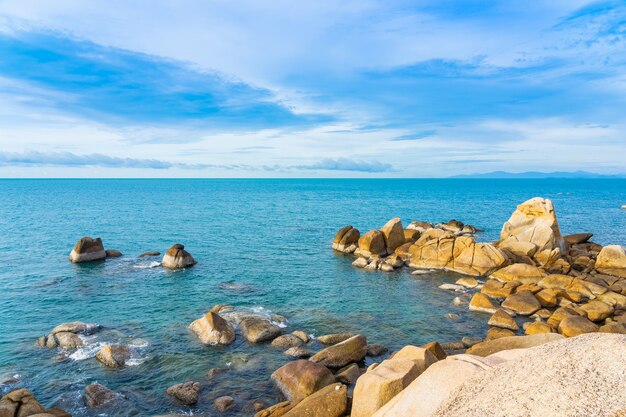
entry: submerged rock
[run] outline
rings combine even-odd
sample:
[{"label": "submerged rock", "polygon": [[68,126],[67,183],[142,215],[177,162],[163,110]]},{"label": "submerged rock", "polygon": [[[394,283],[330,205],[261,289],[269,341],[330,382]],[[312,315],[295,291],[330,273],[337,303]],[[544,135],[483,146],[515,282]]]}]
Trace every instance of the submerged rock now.
[{"label": "submerged rock", "polygon": [[282,335],[273,340],[271,344],[272,346],[285,349],[293,347],[297,347],[303,344],[303,341],[299,338],[291,334]]},{"label": "submerged rock", "polygon": [[203,344],[214,345],[227,345],[231,343],[235,340],[235,333],[233,325],[229,323],[218,314],[214,312],[210,311],[202,317],[191,323],[189,327],[198,337]]},{"label": "submerged rock", "polygon": [[83,237],[76,243],[69,256],[70,261],[74,263],[79,263],[88,262],[105,259],[107,255],[104,249],[101,238],[97,238]]},{"label": "submerged rock", "polygon": [[112,258],[121,257],[124,255],[119,250],[113,249],[108,249],[105,251],[107,259],[108,258]]},{"label": "submerged rock", "polygon": [[234,405],[235,401],[233,397],[229,396],[224,396],[217,398],[214,402],[214,406],[216,410],[222,412],[226,411],[232,407]]},{"label": "submerged rock", "polygon": [[148,251],[150,252],[145,252],[140,254],[139,257],[151,257],[160,256],[161,253],[156,251]]},{"label": "submerged rock", "polygon": [[184,382],[186,383],[177,384],[166,389],[166,393],[177,400],[186,405],[192,405],[196,404],[198,400],[201,387],[199,383],[194,381]]},{"label": "submerged rock", "polygon": [[175,244],[167,251],[162,260],[163,267],[171,269],[177,269],[189,267],[195,265],[196,263],[195,259],[191,255],[191,254],[184,250],[184,245],[180,244]]},{"label": "submerged rock", "polygon": [[284,352],[285,355],[296,358],[308,358],[312,356],[311,352],[305,348],[301,347],[291,347]]},{"label": "submerged rock", "polygon": [[83,399],[86,406],[90,408],[98,408],[104,405],[117,398],[117,394],[111,390],[100,384],[96,383],[89,385],[85,388],[84,393]]}]

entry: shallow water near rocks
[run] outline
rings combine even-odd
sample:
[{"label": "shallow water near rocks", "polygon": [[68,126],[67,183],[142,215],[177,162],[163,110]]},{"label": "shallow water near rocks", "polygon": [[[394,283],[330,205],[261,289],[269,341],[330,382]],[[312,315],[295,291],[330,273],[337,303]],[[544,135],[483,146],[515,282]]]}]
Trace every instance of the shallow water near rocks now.
[{"label": "shallow water near rocks", "polygon": [[[352,257],[334,253],[329,247],[335,232],[348,223],[364,231],[382,226],[390,217],[401,217],[406,226],[411,220],[444,221],[455,218],[485,229],[479,239],[494,240],[517,204],[537,195],[553,199],[562,233],[593,232],[596,243],[626,244],[626,209],[626,180],[0,180],[0,285],[0,382],[3,393],[16,386],[28,386],[44,405],[64,408],[76,416],[145,416],[173,413],[214,416],[213,400],[226,394],[236,398],[236,405],[225,416],[253,415],[252,401],[259,399],[271,404],[282,399],[269,380],[270,374],[289,359],[267,344],[251,345],[239,337],[228,347],[202,346],[186,326],[216,303],[267,309],[288,319],[285,331],[302,330],[315,335],[333,332],[363,332],[372,343],[383,343],[393,350],[410,343],[459,340],[463,336],[485,335],[487,317],[451,303],[457,294],[436,287],[456,280],[459,274],[440,272],[412,275],[408,269],[393,273],[358,270],[351,266]],[[86,348],[70,352],[38,348],[35,341],[59,323],[76,320],[98,323],[104,327],[100,338],[86,337]],[[121,250],[125,257],[83,265],[72,265],[66,258],[75,242],[84,235],[102,237],[105,247]],[[131,344],[139,355],[125,369],[107,369],[93,357],[102,338]],[[166,251],[173,243],[183,243],[199,264],[186,270],[171,272],[158,267],[159,257],[137,257],[145,251]],[[100,410],[87,409],[82,402],[83,388],[96,381],[120,393],[119,399]],[[182,406],[163,393],[168,386],[193,379],[204,384],[199,401],[195,407]],[[206,374],[213,368],[229,368],[211,378]],[[446,318],[449,313],[459,314],[457,319]]]}]

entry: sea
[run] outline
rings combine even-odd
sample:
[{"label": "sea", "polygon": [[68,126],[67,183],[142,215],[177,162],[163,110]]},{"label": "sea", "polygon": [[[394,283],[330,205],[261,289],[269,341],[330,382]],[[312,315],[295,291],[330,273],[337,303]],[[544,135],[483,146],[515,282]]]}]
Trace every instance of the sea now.
[{"label": "sea", "polygon": [[[487,316],[453,304],[456,293],[439,289],[438,285],[454,282],[460,274],[439,271],[413,276],[407,268],[392,273],[360,270],[351,266],[353,257],[333,252],[331,245],[336,230],[350,224],[363,232],[383,226],[389,218],[400,217],[406,227],[411,221],[438,222],[457,219],[485,230],[477,236],[480,241],[497,240],[502,225],[521,202],[538,195],[553,200],[562,233],[592,232],[597,244],[626,244],[626,181],[620,179],[100,179],[0,180],[0,388],[3,394],[17,387],[28,387],[45,407],[61,407],[75,416],[151,416],[173,414],[207,416],[254,416],[253,400],[271,405],[284,399],[269,378],[273,371],[291,360],[269,344],[250,345],[238,334],[234,343],[224,347],[202,345],[187,326],[218,303],[267,314],[278,314],[287,318],[285,333],[300,329],[313,336],[340,332],[365,334],[369,343],[382,343],[392,351],[408,344],[421,344],[434,340],[445,342],[485,335]],[[37,339],[59,324],[70,320],[101,324],[104,336],[86,336],[83,348],[73,351],[37,347]],[[81,236],[102,237],[105,248],[120,250],[125,256],[87,264],[70,264],[68,254]],[[173,272],[157,266],[161,257],[138,257],[145,251],[163,252],[176,243],[182,243],[199,263],[191,268]],[[131,345],[138,355],[123,369],[106,368],[94,356],[104,342],[119,342]],[[164,393],[169,386],[191,380],[203,384],[197,405],[185,407]],[[97,382],[118,393],[117,398],[101,408],[91,409],[83,405],[84,386]],[[236,404],[226,413],[217,413],[212,401],[224,395],[233,396]],[[316,340],[306,347],[314,352],[322,347]],[[227,370],[216,375],[208,375],[215,368]],[[367,358],[365,365],[381,358]]]}]

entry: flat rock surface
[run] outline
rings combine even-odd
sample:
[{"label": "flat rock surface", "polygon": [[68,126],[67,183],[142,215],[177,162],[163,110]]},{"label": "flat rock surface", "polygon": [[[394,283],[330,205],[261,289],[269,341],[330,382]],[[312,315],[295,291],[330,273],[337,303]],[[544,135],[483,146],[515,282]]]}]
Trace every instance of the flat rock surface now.
[{"label": "flat rock surface", "polygon": [[528,349],[526,353],[517,359],[497,366],[469,379],[439,407],[434,416],[441,417],[448,416],[463,417],[486,416],[529,417],[535,416],[588,417],[612,416],[618,411],[626,408],[626,396],[616,394],[626,392],[626,335],[586,334],[574,338],[566,339]]}]

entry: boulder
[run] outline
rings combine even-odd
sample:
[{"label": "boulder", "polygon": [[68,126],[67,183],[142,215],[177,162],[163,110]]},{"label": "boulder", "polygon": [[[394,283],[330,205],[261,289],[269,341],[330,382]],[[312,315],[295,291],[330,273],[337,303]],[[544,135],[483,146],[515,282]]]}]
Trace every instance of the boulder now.
[{"label": "boulder", "polygon": [[507,312],[502,309],[498,309],[491,317],[488,322],[488,325],[505,329],[508,329],[516,332],[519,328],[518,324],[515,321]]},{"label": "boulder", "polygon": [[300,359],[289,363],[276,370],[271,377],[272,380],[288,400],[298,400],[306,397],[326,386],[335,382],[335,378],[331,372],[325,366],[311,361]]},{"label": "boulder", "polygon": [[79,335],[80,334],[88,335],[96,332],[99,328],[98,324],[80,322],[69,322],[60,324],[53,329],[48,336],[43,336],[39,338],[38,345],[42,347],[44,346],[52,349],[58,347],[65,349],[75,349],[83,346],[83,342]]},{"label": "boulder", "polygon": [[160,256],[161,253],[157,251],[148,251],[150,252],[145,252],[140,254],[139,257],[151,257]]},{"label": "boulder", "polygon": [[607,292],[607,288],[589,281],[586,281],[579,278],[571,277],[567,275],[559,274],[552,274],[547,276],[537,283],[541,288],[555,288],[577,292],[590,299],[596,298],[597,296]]},{"label": "boulder", "polygon": [[235,340],[235,333],[233,325],[224,319],[217,313],[210,311],[200,318],[191,323],[189,327],[198,337],[203,344],[212,345],[227,345],[231,343]]},{"label": "boulder", "polygon": [[173,269],[179,269],[188,267],[192,266],[196,264],[196,262],[192,255],[185,250],[184,249],[184,245],[180,244],[175,244],[166,252],[162,260],[162,266],[166,268]]},{"label": "boulder", "polygon": [[229,396],[222,396],[215,399],[214,404],[215,409],[220,412],[224,412],[231,408],[234,405],[235,401],[233,397]]},{"label": "boulder", "polygon": [[[48,336],[47,347],[60,347],[64,349],[74,349],[79,348],[83,346],[83,342],[81,338],[77,334],[69,332],[58,332],[51,336]],[[55,341],[55,343],[51,343],[51,341]]]},{"label": "boulder", "polygon": [[366,337],[363,335],[356,335],[344,341],[324,349],[313,356],[310,360],[331,368],[340,368],[352,362],[360,362],[365,356],[367,351],[366,346]]},{"label": "boulder", "polygon": [[588,242],[589,240],[593,235],[592,233],[579,233],[575,234],[571,234],[564,237],[565,242],[569,244],[570,245],[574,245]]},{"label": "boulder", "polygon": [[45,408],[38,402],[33,394],[27,388],[19,388],[11,391],[0,399],[0,416],[5,417],[24,417],[38,414],[46,412]]},{"label": "boulder", "polygon": [[483,342],[477,344],[468,349],[466,353],[468,354],[485,357],[497,352],[505,350],[527,348],[536,346],[562,339],[564,336],[553,333],[551,334],[541,334],[526,336],[511,336]]},{"label": "boulder", "polygon": [[310,336],[305,332],[301,330],[297,330],[291,333],[295,336],[297,337],[304,343],[309,343],[310,339]]},{"label": "boulder", "polygon": [[327,345],[333,345],[344,341],[355,336],[355,334],[349,333],[336,333],[334,334],[328,334],[317,337],[317,340],[321,343]]},{"label": "boulder", "polygon": [[371,371],[367,372],[358,379],[354,391],[351,413],[351,417],[370,417],[379,409],[395,396],[407,387],[419,374],[417,366],[412,360],[406,359],[394,359],[384,361]]},{"label": "boulder", "polygon": [[580,334],[597,332],[599,328],[598,326],[586,318],[581,316],[575,316],[571,315],[564,318],[560,323],[558,327],[559,333],[566,337],[572,337],[580,335]]},{"label": "boulder", "polygon": [[346,385],[353,385],[362,374],[361,368],[359,368],[357,364],[353,363],[337,371],[335,376],[338,382],[340,382]]},{"label": "boulder", "polygon": [[594,322],[599,322],[604,320],[613,314],[614,308],[607,304],[601,301],[597,300],[593,300],[585,304],[581,305],[580,309],[584,311],[588,319]]},{"label": "boulder", "polygon": [[421,235],[419,231],[408,228],[404,230],[404,237],[406,242],[412,242],[410,243],[417,241]]},{"label": "boulder", "polygon": [[301,347],[291,347],[284,352],[285,355],[296,358],[308,358],[312,356],[312,354],[308,349]]},{"label": "boulder", "polygon": [[515,290],[519,286],[523,284],[519,281],[514,281],[502,282],[495,279],[487,280],[481,289],[482,293],[493,298],[505,298],[511,295]]},{"label": "boulder", "polygon": [[108,258],[114,258],[121,257],[124,255],[119,250],[113,249],[108,249],[105,251],[107,259]]},{"label": "boulder", "polygon": [[287,349],[293,347],[297,347],[302,345],[303,343],[301,339],[297,337],[292,334],[285,335],[278,336],[278,337],[272,341],[271,345],[278,348]]},{"label": "boulder", "polygon": [[430,366],[438,360],[436,356],[430,351],[425,348],[411,345],[407,345],[394,354],[390,359],[397,360],[409,360],[415,363],[417,367],[418,374],[420,374],[426,370]]},{"label": "boulder", "polygon": [[493,314],[499,309],[499,305],[493,301],[486,295],[477,291],[472,298],[469,304],[469,311],[483,312]]},{"label": "boulder", "polygon": [[542,334],[551,333],[554,331],[551,326],[544,322],[540,321],[536,321],[531,323],[526,327],[524,331],[526,335]]},{"label": "boulder", "polygon": [[478,282],[475,278],[467,277],[460,277],[456,282],[456,284],[461,286],[467,288],[471,289],[476,287],[480,284]]},{"label": "boulder", "polygon": [[354,228],[350,225],[342,228],[338,231],[334,238],[332,246],[333,249],[344,253],[352,253],[356,250],[360,236],[359,230]]},{"label": "boulder", "polygon": [[504,240],[503,240],[498,243],[498,248],[504,251],[511,253],[514,257],[518,258],[533,257],[537,250],[537,245],[531,242],[518,240],[516,237],[510,237]]},{"label": "boulder", "polygon": [[166,393],[180,402],[186,405],[192,405],[196,404],[198,400],[201,387],[198,382],[189,381],[184,383],[177,384],[166,389]]},{"label": "boulder", "polygon": [[606,333],[625,334],[626,334],[626,326],[624,323],[614,322],[609,322],[599,328],[598,332]]},{"label": "boulder", "polygon": [[560,290],[553,288],[551,289],[544,289],[535,294],[536,299],[539,301],[542,307],[547,307],[551,308],[556,306],[558,303],[558,297],[560,294]]},{"label": "boulder", "polygon": [[500,269],[491,274],[491,277],[503,281],[519,281],[525,284],[528,283],[536,283],[546,276],[545,272],[544,272],[535,266],[522,263],[515,263]]},{"label": "boulder", "polygon": [[419,347],[421,347],[432,353],[437,359],[438,360],[442,360],[446,358],[447,356],[443,348],[438,342],[434,341],[423,345]]},{"label": "boulder", "polygon": [[598,271],[604,274],[613,275],[622,278],[626,278],[626,250],[623,246],[615,245],[609,245],[602,248],[596,259],[595,268]]},{"label": "boulder", "polygon": [[532,314],[541,309],[541,305],[534,295],[531,291],[526,290],[512,294],[505,299],[502,303],[502,307],[509,309],[520,315],[524,315],[528,316]]},{"label": "boulder", "polygon": [[515,336],[516,332],[509,329],[508,329],[497,327],[490,327],[487,332],[485,340],[488,341],[497,339],[507,337]]},{"label": "boulder", "polygon": [[383,256],[387,254],[386,243],[384,235],[381,231],[377,230],[371,230],[359,238],[358,242],[358,246],[361,256],[365,257],[369,257],[375,255]]},{"label": "boulder", "polygon": [[393,218],[386,223],[380,230],[383,234],[387,250],[387,253],[393,253],[396,248],[400,246],[406,242],[404,231],[400,218]]},{"label": "boulder", "polygon": [[97,238],[83,237],[76,243],[69,256],[69,260],[74,263],[78,263],[95,261],[105,259],[107,255],[106,255],[101,238]]},{"label": "boulder", "polygon": [[568,306],[557,308],[547,320],[548,324],[555,329],[557,329],[561,321],[565,318],[569,316],[579,316],[585,314],[581,310]]},{"label": "boulder", "polygon": [[85,388],[83,397],[84,403],[87,407],[92,408],[98,408],[104,405],[117,398],[117,394],[111,390],[100,384],[95,383],[89,385]]},{"label": "boulder", "polygon": [[354,261],[352,263],[353,266],[359,268],[364,268],[368,266],[369,262],[368,258],[362,257],[363,256],[359,257]]},{"label": "boulder", "polygon": [[368,344],[366,348],[367,348],[367,356],[373,357],[377,357],[382,355],[387,352],[388,352],[389,349],[384,345],[380,344]]},{"label": "boulder", "polygon": [[[453,259],[453,270],[470,275],[482,276],[491,274],[504,266],[507,262],[507,257],[500,249],[489,243],[481,243],[469,244],[457,255]],[[472,239],[465,237],[460,237],[455,240],[455,250],[457,245],[461,239]],[[467,244],[470,240],[466,240],[462,244]]]},{"label": "boulder", "polygon": [[408,230],[415,230],[420,232],[421,233],[425,232],[426,230],[433,229],[434,227],[433,223],[418,221],[412,221],[407,227]]},{"label": "boulder", "polygon": [[128,346],[119,344],[107,344],[101,349],[96,353],[96,359],[106,366],[116,368],[125,366],[127,361],[131,358],[132,350]]},{"label": "boulder", "polygon": [[278,326],[263,318],[251,316],[253,317],[247,317],[241,320],[240,325],[241,330],[246,340],[251,343],[259,343],[265,341],[272,340],[282,334],[282,329]]},{"label": "boulder", "polygon": [[298,402],[285,401],[280,403],[275,404],[265,409],[258,411],[253,417],[281,417],[296,406]]},{"label": "boulder", "polygon": [[332,384],[323,388],[302,400],[294,407],[285,413],[282,417],[341,417],[345,415],[348,410],[347,387],[342,384]]}]

